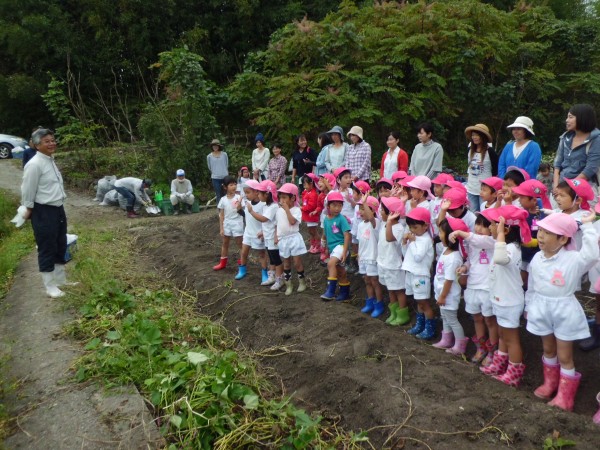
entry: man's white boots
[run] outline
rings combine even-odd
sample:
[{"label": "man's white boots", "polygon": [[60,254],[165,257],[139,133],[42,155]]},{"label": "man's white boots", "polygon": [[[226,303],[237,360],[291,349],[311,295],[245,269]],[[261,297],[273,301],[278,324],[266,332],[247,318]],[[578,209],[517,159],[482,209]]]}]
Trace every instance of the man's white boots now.
[{"label": "man's white boots", "polygon": [[56,286],[58,287],[65,286],[75,286],[79,284],[80,283],[74,282],[67,282],[66,279],[65,265],[63,264],[55,264],[54,277]]},{"label": "man's white boots", "polygon": [[55,277],[55,271],[52,272],[41,272],[43,280],[47,295],[52,298],[57,298],[61,297],[66,294],[58,288],[57,283]]}]

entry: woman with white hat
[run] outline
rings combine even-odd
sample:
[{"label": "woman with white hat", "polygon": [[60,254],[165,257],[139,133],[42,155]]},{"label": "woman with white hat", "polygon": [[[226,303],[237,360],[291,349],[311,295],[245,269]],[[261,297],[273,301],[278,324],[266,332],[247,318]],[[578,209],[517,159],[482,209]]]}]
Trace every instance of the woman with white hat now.
[{"label": "woman with white hat", "polygon": [[327,132],[331,138],[333,143],[328,147],[325,164],[328,172],[333,173],[338,168],[344,165],[348,144],[343,141],[343,129],[337,125]]},{"label": "woman with white hat", "polygon": [[354,181],[362,180],[367,182],[370,180],[371,164],[371,146],[363,138],[363,129],[359,126],[353,126],[350,130],[347,135],[353,143],[347,149],[343,166],[351,171]]},{"label": "woman with white hat", "polygon": [[533,130],[534,123],[529,117],[523,116],[518,116],[512,125],[506,127],[512,131],[514,140],[507,143],[500,156],[498,167],[498,177],[503,178],[507,171],[507,168],[513,166],[523,169],[534,179],[536,178],[541,160],[541,147],[532,139],[535,134]]},{"label": "woman with white hat", "polygon": [[476,124],[465,129],[465,135],[469,140],[468,165],[467,192],[471,210],[476,212],[480,211],[481,197],[480,199],[481,181],[496,175],[498,170],[498,158],[491,144],[492,138],[488,127],[484,124]]}]

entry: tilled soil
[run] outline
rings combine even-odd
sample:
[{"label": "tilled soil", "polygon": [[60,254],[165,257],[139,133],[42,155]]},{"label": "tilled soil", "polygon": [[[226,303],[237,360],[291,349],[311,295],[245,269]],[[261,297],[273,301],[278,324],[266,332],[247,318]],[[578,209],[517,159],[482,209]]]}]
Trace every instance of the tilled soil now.
[{"label": "tilled soil", "polygon": [[[353,300],[346,302],[322,302],[319,297],[325,286],[325,269],[318,265],[318,256],[307,254],[304,259],[310,289],[302,294],[295,293],[289,297],[260,286],[260,271],[255,259],[249,266],[249,275],[241,281],[234,281],[236,266],[233,247],[227,270],[214,272],[211,267],[218,262],[220,241],[215,210],[189,216],[161,218],[145,222],[138,232],[144,253],[150,256],[155,266],[181,287],[197,294],[200,312],[222,321],[226,327],[239,337],[242,345],[259,354],[264,365],[298,405],[356,432],[367,429],[374,448],[434,448],[488,449],[501,447],[526,448],[541,448],[544,440],[556,430],[565,438],[575,440],[578,448],[598,448],[599,428],[590,420],[597,408],[595,396],[600,387],[598,350],[590,353],[575,352],[576,367],[583,375],[574,413],[569,413],[550,407],[533,395],[533,391],[542,381],[540,339],[527,333],[523,327],[521,334],[527,368],[522,386],[517,389],[510,388],[482,374],[474,364],[431,347],[431,342],[422,342],[405,333],[406,327],[391,327],[384,324],[385,317],[374,319],[360,312],[365,291],[358,275],[352,279]],[[473,334],[472,322],[462,310],[461,320],[469,336]],[[594,306],[589,298],[581,297],[586,306]],[[468,356],[474,354],[474,347],[470,345]]]}]

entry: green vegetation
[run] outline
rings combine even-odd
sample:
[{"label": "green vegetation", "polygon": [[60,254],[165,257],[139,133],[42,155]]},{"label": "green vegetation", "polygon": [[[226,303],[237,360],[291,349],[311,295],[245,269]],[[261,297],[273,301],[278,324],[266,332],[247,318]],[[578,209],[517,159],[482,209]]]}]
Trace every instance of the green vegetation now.
[{"label": "green vegetation", "polygon": [[[67,327],[67,332],[85,345],[86,352],[77,365],[76,378],[80,381],[92,379],[110,385],[134,383],[153,405],[164,435],[173,448],[214,448],[219,449],[240,448],[258,442],[284,449],[333,448],[342,444],[349,448],[358,448],[357,442],[367,440],[364,435],[345,435],[294,406],[288,398],[280,398],[251,357],[236,348],[236,340],[221,326],[197,314],[194,308],[196,300],[159,282],[154,274],[142,275],[129,269],[134,250],[130,239],[121,239],[118,233],[87,229],[80,232],[81,246],[86,248],[85,254],[80,254],[75,274],[82,283],[78,291],[68,297],[81,316]],[[214,295],[220,286],[200,295]]]}]

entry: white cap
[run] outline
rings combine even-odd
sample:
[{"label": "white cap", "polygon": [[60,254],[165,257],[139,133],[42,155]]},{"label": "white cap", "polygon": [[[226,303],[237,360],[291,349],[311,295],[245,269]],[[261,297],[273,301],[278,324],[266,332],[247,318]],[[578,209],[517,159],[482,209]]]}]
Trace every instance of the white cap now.
[{"label": "white cap", "polygon": [[176,171],[176,175],[179,176],[185,176],[185,171],[183,169],[179,169]]}]

